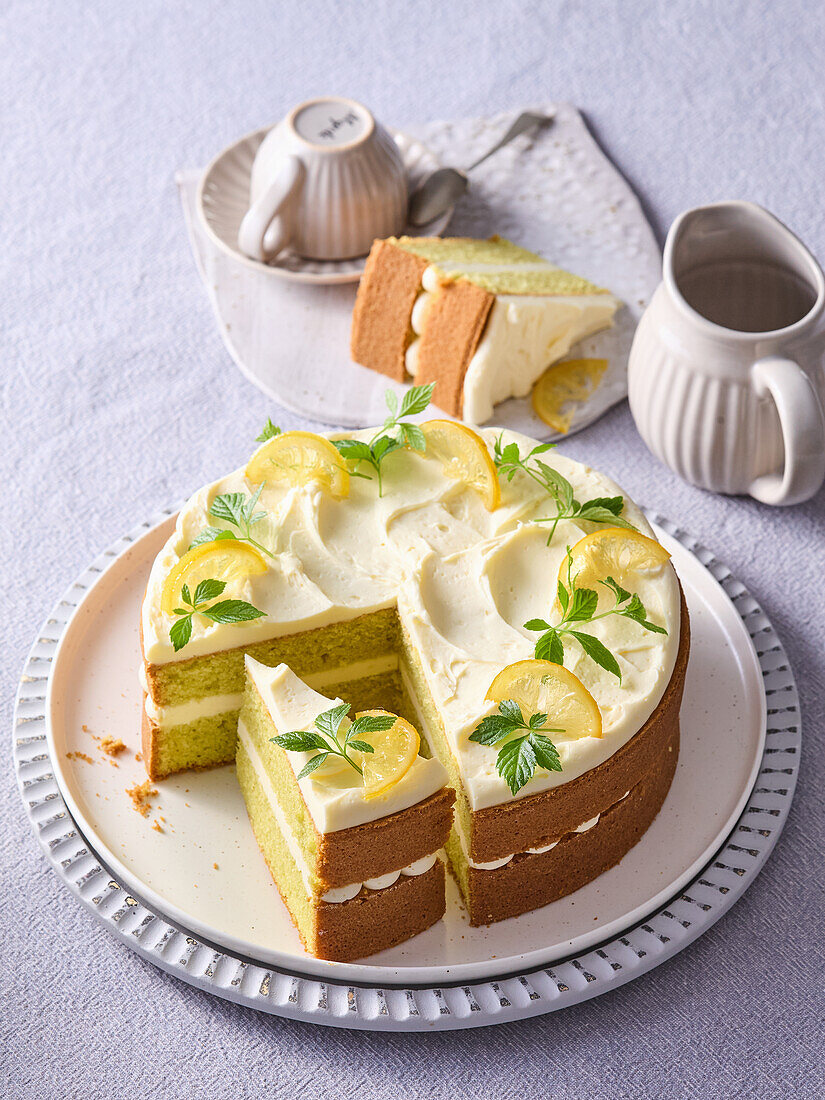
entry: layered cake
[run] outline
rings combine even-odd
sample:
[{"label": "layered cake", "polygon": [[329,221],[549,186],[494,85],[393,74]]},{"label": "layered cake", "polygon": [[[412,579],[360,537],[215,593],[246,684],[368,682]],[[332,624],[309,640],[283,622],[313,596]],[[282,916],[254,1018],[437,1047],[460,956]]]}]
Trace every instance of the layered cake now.
[{"label": "layered cake", "polygon": [[[436,420],[414,425],[403,414],[422,410],[430,391],[412,390],[399,411],[391,395],[385,428],[328,438],[292,431],[267,439],[244,467],[197,492],[181,510],[175,529],[152,567],[142,613],[145,704],[143,755],[152,780],[180,769],[234,761],[247,664],[256,691],[268,666],[320,693],[308,710],[339,697],[357,712],[384,711],[402,717],[420,733],[423,752],[439,758],[455,794],[455,813],[446,852],[474,925],[499,920],[547,903],[576,889],[620,860],[653,820],[669,788],[678,755],[680,705],[689,645],[688,619],[676,573],[640,510],[607,476],[522,436]],[[241,746],[264,743],[259,729],[297,724],[270,692],[254,720],[245,718]],[[345,883],[318,870],[307,851],[307,862],[320,887],[350,886],[371,877],[372,864]],[[284,746],[261,761],[289,779],[282,758],[293,754]],[[253,694],[243,705],[252,714]]]},{"label": "layered cake", "polygon": [[351,351],[353,360],[400,382],[412,377],[418,384],[435,383],[433,402],[449,414],[479,425],[490,419],[495,405],[509,397],[526,395],[548,366],[565,356],[575,343],[609,326],[620,303],[611,293],[546,261],[542,257],[498,237],[488,240],[404,237],[375,241],[359,286],[352,322]]},{"label": "layered cake", "polygon": [[[349,706],[340,699],[330,699],[307,686],[284,664],[271,668],[246,657],[246,693],[238,725],[237,774],[255,836],[306,949],[317,957],[340,961],[351,960],[393,946],[426,929],[442,917],[445,909],[445,871],[439,854],[451,830],[454,795],[440,761],[419,755],[418,732],[395,715],[374,714],[348,718]],[[395,751],[400,750],[400,768],[396,767]],[[403,727],[395,737],[394,725]]]}]

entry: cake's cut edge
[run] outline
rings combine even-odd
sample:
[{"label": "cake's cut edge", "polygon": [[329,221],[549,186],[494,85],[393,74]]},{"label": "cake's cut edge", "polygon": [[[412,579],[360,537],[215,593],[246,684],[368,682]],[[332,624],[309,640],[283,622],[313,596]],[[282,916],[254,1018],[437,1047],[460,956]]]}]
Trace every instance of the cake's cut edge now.
[{"label": "cake's cut edge", "polygon": [[350,350],[352,359],[363,366],[383,374],[398,382],[405,380],[405,353],[410,333],[410,316],[421,286],[421,279],[427,264],[426,260],[396,246],[392,240],[375,240],[370,252],[360,281],[353,313]]},{"label": "cake's cut edge", "polygon": [[426,324],[418,342],[418,353],[415,380],[417,385],[435,383],[431,401],[449,414],[458,417],[462,416],[464,379],[470,362],[482,337],[489,313],[495,301],[495,296],[470,281],[458,280],[445,282],[433,297],[427,311]]}]

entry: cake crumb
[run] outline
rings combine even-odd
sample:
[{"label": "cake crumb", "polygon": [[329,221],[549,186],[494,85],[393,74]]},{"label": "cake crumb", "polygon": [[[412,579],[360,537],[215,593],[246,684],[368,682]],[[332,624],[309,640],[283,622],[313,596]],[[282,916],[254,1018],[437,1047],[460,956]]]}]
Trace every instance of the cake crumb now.
[{"label": "cake crumb", "polygon": [[78,751],[66,753],[66,757],[71,760],[75,760],[80,759],[90,764],[94,763],[93,759],[85,753]]},{"label": "cake crumb", "polygon": [[100,741],[99,747],[101,751],[112,757],[114,757],[126,750],[126,745],[121,739],[108,736]]},{"label": "cake crumb", "polygon": [[216,870],[220,869],[219,868],[219,866],[217,862],[213,862],[213,868]]},{"label": "cake crumb", "polygon": [[132,801],[134,809],[141,814],[144,818],[148,817],[151,809],[150,802],[151,798],[158,794],[157,789],[153,787],[150,780],[146,780],[143,784],[137,784],[131,788],[127,788],[126,791]]},{"label": "cake crumb", "polygon": [[135,754],[135,760],[139,762],[143,762],[143,758],[142,753],[139,752]]},{"label": "cake crumb", "polygon": [[152,829],[158,832],[163,833],[164,831],[160,823],[157,819],[153,819],[152,825]]},{"label": "cake crumb", "polygon": [[88,733],[90,732],[89,728],[86,724],[82,724],[81,728],[83,732]]}]

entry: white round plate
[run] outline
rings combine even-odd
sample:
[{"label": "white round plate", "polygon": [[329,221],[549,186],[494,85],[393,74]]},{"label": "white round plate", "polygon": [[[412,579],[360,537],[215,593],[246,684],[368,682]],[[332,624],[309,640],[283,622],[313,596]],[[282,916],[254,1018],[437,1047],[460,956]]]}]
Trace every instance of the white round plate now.
[{"label": "white round plate", "polygon": [[[642,840],[616,867],[574,894],[533,913],[482,929],[471,929],[451,883],[446,921],[399,947],[354,964],[327,963],[305,955],[254,842],[231,766],[161,782],[151,816],[145,820],[134,809],[125,789],[146,779],[135,754],[139,747],[138,612],[148,568],[172,526],[174,511],[126,536],[89,567],[55,608],[31,651],[17,697],[14,756],[24,803],[50,863],[79,900],[131,949],[191,984],[264,1011],[334,1026],[391,1030],[421,1030],[478,1026],[551,1011],[618,986],[674,954],[712,924],[745,891],[771,851],[787,816],[797,774],[800,734],[797,693],[784,651],[765,615],[740,583],[692,538],[660,518],[652,517],[681,577],[691,615],[692,648],[682,712],[682,745],[676,776],[662,810]],[[129,747],[112,766],[94,738],[120,736]]]},{"label": "white round plate", "polygon": [[[239,250],[237,242],[240,225],[249,207],[249,189],[252,166],[259,147],[270,128],[266,127],[248,134],[225,149],[212,161],[203,174],[197,193],[197,208],[202,224],[212,241],[231,257],[254,270],[269,273],[273,276],[318,285],[326,285],[357,282],[364,271],[366,256],[337,261],[309,260],[287,250],[268,264],[249,258]],[[429,175],[440,166],[440,161],[423,143],[408,135],[391,129],[406,168],[410,193]],[[453,211],[452,205],[444,215],[422,228],[407,226],[403,232],[407,235],[438,235],[446,228]]]}]

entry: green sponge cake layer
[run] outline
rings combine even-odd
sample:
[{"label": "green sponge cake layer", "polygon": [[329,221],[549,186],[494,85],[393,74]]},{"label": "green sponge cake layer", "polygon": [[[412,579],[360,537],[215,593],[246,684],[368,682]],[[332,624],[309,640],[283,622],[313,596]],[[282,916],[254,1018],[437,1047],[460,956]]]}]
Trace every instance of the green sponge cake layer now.
[{"label": "green sponge cake layer", "polygon": [[458,238],[418,238],[402,237],[388,239],[388,243],[437,265],[441,263],[462,264],[522,264],[547,263],[542,257],[503,238],[495,237],[488,239]]}]

